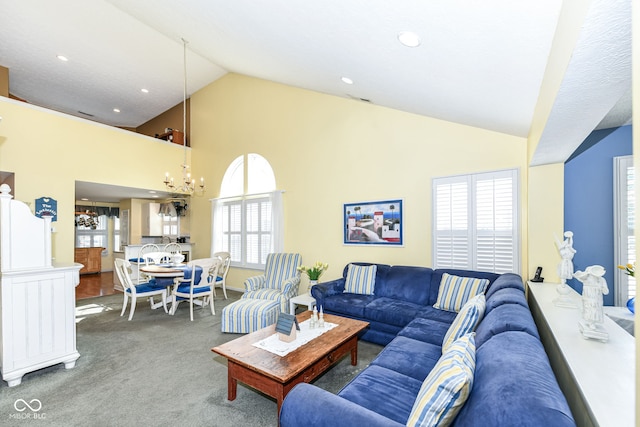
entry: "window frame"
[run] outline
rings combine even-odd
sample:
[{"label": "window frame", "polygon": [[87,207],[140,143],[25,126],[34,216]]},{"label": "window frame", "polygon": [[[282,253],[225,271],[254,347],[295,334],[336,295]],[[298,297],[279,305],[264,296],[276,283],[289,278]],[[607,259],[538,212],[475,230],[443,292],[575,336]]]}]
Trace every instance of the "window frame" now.
[{"label": "window frame", "polygon": [[[220,193],[221,197],[213,200],[212,219],[212,254],[221,251],[229,252],[231,256],[231,266],[240,268],[264,270],[268,253],[281,250],[283,238],[282,221],[282,204],[281,191],[253,185],[248,181],[251,176],[259,177],[263,182],[257,184],[264,184],[264,177],[271,175],[271,183],[275,188],[275,178],[270,163],[264,158],[254,153],[249,153],[233,160],[228,167],[222,182]],[[237,190],[238,186],[238,171],[242,171],[242,184],[245,194],[230,195],[230,188]],[[251,209],[258,204],[255,219],[256,227],[252,227],[250,215]],[[269,168],[252,175],[251,165],[257,165]],[[239,218],[232,218],[233,210],[232,206],[239,206]],[[252,194],[247,194],[247,189],[260,189],[265,191],[260,193]],[[257,236],[256,244],[250,247],[251,236]],[[269,203],[265,210],[263,203]],[[267,224],[263,219],[267,215]]]},{"label": "window frame", "polygon": [[[628,189],[629,183],[635,187],[635,180],[628,177],[628,168],[634,168],[633,174],[635,174],[635,169],[632,155],[625,156],[617,156],[613,158],[613,168],[614,174],[613,178],[614,212],[614,253],[615,265],[623,265],[636,262],[635,253],[629,254],[629,238],[633,239],[635,244],[635,204],[633,207],[634,211],[632,215],[628,215],[629,204],[628,199],[635,200],[635,188]],[[623,270],[616,268],[614,274],[614,304],[617,306],[626,306],[628,299],[635,295],[637,290],[635,280],[626,274]],[[633,228],[629,227],[629,217],[634,221]],[[623,217],[627,211],[627,218]]]}]

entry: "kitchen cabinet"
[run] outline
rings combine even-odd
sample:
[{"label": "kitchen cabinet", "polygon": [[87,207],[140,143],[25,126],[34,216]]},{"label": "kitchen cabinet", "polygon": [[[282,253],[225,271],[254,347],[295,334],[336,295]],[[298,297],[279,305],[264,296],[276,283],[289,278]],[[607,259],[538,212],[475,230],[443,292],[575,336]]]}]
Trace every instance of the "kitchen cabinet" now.
[{"label": "kitchen cabinet", "polygon": [[162,216],[159,215],[160,205],[159,203],[145,203],[142,208],[141,222],[142,236],[163,236],[162,223]]},{"label": "kitchen cabinet", "polygon": [[80,271],[80,274],[101,273],[101,261],[103,248],[99,247],[93,247],[91,248],[75,248],[74,260],[75,262],[83,265],[83,267]]}]

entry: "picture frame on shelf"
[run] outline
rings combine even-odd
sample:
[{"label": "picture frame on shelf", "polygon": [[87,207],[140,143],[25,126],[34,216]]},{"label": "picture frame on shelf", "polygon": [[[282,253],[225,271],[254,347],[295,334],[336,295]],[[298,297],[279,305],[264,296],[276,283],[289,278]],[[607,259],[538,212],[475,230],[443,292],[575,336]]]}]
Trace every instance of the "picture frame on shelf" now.
[{"label": "picture frame on shelf", "polygon": [[373,201],[353,203],[345,203],[343,207],[343,237],[345,245],[371,245],[394,246],[399,247],[403,246],[403,199],[394,199],[393,200]]}]

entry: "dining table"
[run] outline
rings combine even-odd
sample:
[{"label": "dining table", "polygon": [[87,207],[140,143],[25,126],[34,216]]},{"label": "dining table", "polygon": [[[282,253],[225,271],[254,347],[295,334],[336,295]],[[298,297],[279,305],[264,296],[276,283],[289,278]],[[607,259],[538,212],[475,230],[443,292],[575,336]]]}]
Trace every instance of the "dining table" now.
[{"label": "dining table", "polygon": [[[176,278],[183,278],[187,280],[191,279],[192,267],[186,264],[156,264],[140,267],[140,271],[151,278],[149,282],[150,284],[154,284],[159,287],[165,286],[170,296],[171,288],[174,284]],[[195,271],[194,284],[198,284],[200,281],[202,276],[203,270],[201,266],[195,265]],[[152,304],[152,310],[162,306],[162,302]]]}]

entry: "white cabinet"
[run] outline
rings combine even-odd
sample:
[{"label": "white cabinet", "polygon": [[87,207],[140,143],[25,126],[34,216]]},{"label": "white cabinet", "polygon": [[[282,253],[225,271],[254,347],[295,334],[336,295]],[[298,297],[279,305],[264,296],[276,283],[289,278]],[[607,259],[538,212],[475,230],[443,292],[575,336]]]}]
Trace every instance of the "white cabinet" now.
[{"label": "white cabinet", "polygon": [[160,203],[147,203],[143,205],[141,218],[142,222],[142,236],[163,236],[162,223],[162,216],[159,215]]},{"label": "white cabinet", "polygon": [[10,387],[20,384],[24,374],[63,362],[67,369],[73,368],[80,355],[76,349],[75,288],[79,283],[80,264],[53,265],[51,258],[51,217],[38,218],[32,215],[28,205],[11,199],[10,188],[4,183],[0,188],[0,371]]}]

